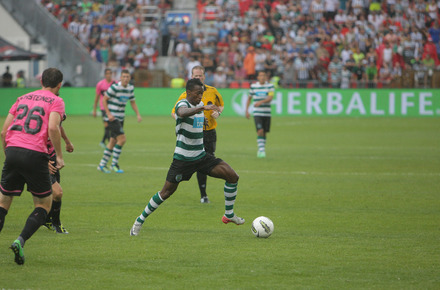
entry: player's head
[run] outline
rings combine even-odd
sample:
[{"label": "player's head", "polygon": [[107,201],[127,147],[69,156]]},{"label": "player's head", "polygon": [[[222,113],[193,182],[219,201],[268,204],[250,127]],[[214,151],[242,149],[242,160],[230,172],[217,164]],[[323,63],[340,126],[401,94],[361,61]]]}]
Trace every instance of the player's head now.
[{"label": "player's head", "polygon": [[43,88],[49,88],[57,90],[53,93],[57,94],[61,86],[63,79],[63,75],[61,71],[56,68],[49,68],[45,70],[44,70],[42,75],[41,82]]},{"label": "player's head", "polygon": [[104,72],[104,74],[105,78],[108,82],[112,80],[112,70],[110,68],[106,68]]},{"label": "player's head", "polygon": [[200,65],[197,65],[193,67],[191,71],[192,73],[192,78],[195,79],[199,79],[204,85],[205,77],[205,69],[204,67]]},{"label": "player's head", "polygon": [[121,71],[121,85],[125,87],[128,85],[131,79],[131,75],[129,71],[125,69]]},{"label": "player's head", "polygon": [[202,98],[204,90],[204,86],[202,82],[198,79],[194,78],[187,82],[186,87],[187,99],[191,104],[195,105],[199,104]]},{"label": "player's head", "polygon": [[41,82],[44,88],[45,87],[50,88],[54,88],[58,86],[63,80],[63,75],[61,71],[55,68],[49,68],[43,71]]},{"label": "player's head", "polygon": [[267,80],[267,76],[265,71],[259,71],[257,77],[258,82],[262,84],[264,84]]}]

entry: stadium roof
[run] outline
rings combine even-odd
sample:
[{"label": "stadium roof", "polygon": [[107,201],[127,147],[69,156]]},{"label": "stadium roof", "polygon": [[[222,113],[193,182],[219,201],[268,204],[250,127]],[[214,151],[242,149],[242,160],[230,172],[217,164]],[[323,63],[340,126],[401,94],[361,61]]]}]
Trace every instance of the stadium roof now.
[{"label": "stadium roof", "polygon": [[14,61],[33,60],[37,60],[42,59],[45,55],[28,51],[18,47],[0,37],[0,61]]}]

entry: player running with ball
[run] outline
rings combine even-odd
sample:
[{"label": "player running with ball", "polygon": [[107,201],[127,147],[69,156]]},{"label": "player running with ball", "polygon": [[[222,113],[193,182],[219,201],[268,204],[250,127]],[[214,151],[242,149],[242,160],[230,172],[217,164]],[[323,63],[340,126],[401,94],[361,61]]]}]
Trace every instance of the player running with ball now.
[{"label": "player running with ball", "polygon": [[176,128],[177,140],[172,163],[169,169],[163,188],[152,197],[142,213],[135,221],[133,226],[130,231],[130,235],[137,236],[139,233],[143,224],[148,216],[176,191],[178,186],[181,181],[190,179],[194,172],[201,172],[212,177],[224,179],[226,181],[224,186],[225,204],[225,214],[222,218],[223,223],[227,223],[231,222],[239,225],[243,224],[246,220],[235,215],[233,208],[237,194],[237,188],[239,176],[226,162],[204,151],[203,136],[204,115],[203,111],[208,110],[218,110],[218,107],[214,105],[204,105],[201,101],[204,91],[202,82],[197,79],[192,79],[187,82],[186,89],[187,97],[176,104]]}]

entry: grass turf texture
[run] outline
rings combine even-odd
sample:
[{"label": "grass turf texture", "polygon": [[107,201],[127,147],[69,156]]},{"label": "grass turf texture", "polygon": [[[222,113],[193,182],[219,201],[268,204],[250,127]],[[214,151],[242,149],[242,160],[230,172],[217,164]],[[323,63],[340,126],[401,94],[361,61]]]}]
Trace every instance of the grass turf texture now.
[{"label": "grass turf texture", "polygon": [[[243,226],[225,225],[220,221],[224,211],[223,184],[222,180],[208,179],[209,204],[200,204],[196,178],[181,184],[177,192],[149,217],[138,237],[129,236],[130,227],[154,193],[161,189],[171,160],[175,141],[173,120],[169,117],[145,117],[139,125],[132,116],[126,120],[127,143],[119,161],[124,174],[104,174],[95,170],[103,151],[98,144],[103,132],[100,120],[85,116],[69,116],[64,126],[75,147],[74,154],[65,153],[66,168],[62,170],[63,201],[62,220],[70,235],[57,235],[42,227],[27,243],[24,249],[26,260],[25,266],[17,266],[8,247],[18,235],[33,207],[30,194],[26,192],[13,203],[0,236],[0,288],[80,289],[171,288],[238,289],[353,288],[398,289],[405,288],[438,289],[440,285],[440,151],[439,118],[272,118],[272,132],[268,135],[266,159],[256,159],[257,145],[253,121],[232,117],[219,119],[217,154],[231,165],[240,175],[236,212],[247,220]],[[261,214],[270,217],[275,225],[274,235],[267,239],[256,239],[250,231],[251,221]]]}]

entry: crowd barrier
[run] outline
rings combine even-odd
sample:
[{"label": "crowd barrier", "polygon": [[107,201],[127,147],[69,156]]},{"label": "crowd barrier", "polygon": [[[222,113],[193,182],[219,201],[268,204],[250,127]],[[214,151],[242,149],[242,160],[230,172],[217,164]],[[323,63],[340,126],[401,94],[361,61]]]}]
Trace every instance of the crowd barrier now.
[{"label": "crowd barrier", "polygon": [[[273,116],[336,116],[359,117],[433,117],[440,116],[440,89],[434,89],[309,89],[293,89],[276,89],[272,104],[272,110]],[[135,88],[136,102],[142,115],[149,116],[169,115],[178,97],[185,90],[168,88]],[[66,87],[61,89],[60,94],[66,103],[66,113],[72,115],[88,115],[92,113],[95,92],[95,88],[76,88]],[[222,116],[244,116],[248,93],[248,89],[219,89],[225,103],[225,108]],[[12,88],[10,89],[0,89],[0,116],[6,116],[11,106],[19,96],[34,90],[29,88],[24,89]],[[127,115],[134,115],[129,103],[126,110]]]}]

